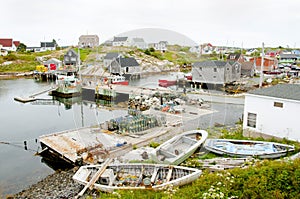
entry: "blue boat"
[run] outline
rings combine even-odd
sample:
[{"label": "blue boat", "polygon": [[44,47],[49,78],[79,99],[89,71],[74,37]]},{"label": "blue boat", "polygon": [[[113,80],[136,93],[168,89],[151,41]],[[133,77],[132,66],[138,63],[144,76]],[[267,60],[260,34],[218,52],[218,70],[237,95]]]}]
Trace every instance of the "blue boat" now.
[{"label": "blue boat", "polygon": [[294,151],[294,146],[279,143],[271,142],[260,141],[246,140],[222,139],[207,139],[204,144],[205,149],[214,153],[222,155],[227,155],[237,157],[255,157],[265,159],[272,159],[281,157],[287,155],[287,153]]}]

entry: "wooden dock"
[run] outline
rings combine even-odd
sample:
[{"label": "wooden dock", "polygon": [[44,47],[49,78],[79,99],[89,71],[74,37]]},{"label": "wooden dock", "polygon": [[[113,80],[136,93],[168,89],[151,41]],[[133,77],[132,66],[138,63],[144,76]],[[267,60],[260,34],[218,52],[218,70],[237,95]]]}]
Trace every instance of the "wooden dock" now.
[{"label": "wooden dock", "polygon": [[[100,124],[98,127],[88,127],[64,131],[47,135],[40,136],[39,138],[42,148],[42,153],[47,151],[73,165],[88,164],[100,162],[109,157],[120,157],[133,149],[133,146],[139,147],[147,145],[152,141],[159,142],[180,133],[183,130],[179,127],[184,123],[193,120],[203,115],[212,113],[214,111],[209,110],[205,110],[193,107],[185,107],[188,111],[182,114],[177,114],[165,113],[155,110],[150,110],[146,113],[154,115],[165,114],[166,120],[166,125],[156,127],[145,130],[136,134],[131,134],[128,132],[121,134],[114,133],[104,128],[105,125]],[[198,114],[189,114],[191,109]]]}]

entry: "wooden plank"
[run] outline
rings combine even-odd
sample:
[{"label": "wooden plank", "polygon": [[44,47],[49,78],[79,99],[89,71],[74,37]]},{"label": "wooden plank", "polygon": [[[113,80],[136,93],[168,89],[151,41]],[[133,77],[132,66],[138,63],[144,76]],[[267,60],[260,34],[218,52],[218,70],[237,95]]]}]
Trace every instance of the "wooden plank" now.
[{"label": "wooden plank", "polygon": [[92,187],[102,174],[103,174],[105,170],[112,160],[111,158],[108,158],[103,164],[92,178],[85,186],[81,191],[76,197],[77,198],[82,197],[80,196],[84,196],[83,195],[87,189]]},{"label": "wooden plank", "polygon": [[166,182],[169,182],[171,178],[173,169],[173,166],[170,166],[169,169],[166,179]]}]

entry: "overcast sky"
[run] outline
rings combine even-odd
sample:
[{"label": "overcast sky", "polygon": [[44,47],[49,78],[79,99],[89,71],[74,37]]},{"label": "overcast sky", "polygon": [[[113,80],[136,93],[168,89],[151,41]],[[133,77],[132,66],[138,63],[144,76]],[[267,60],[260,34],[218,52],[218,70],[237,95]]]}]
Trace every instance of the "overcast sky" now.
[{"label": "overcast sky", "polygon": [[280,45],[284,47],[300,47],[300,0],[192,0],[25,0],[1,0],[0,38],[12,38],[20,41],[28,46],[39,46],[41,41],[51,41],[55,39],[59,45],[76,45],[80,35],[89,34],[97,34],[102,42],[124,32],[142,28],[160,28],[177,32],[186,36],[197,43],[211,43],[215,45],[225,45],[239,47],[260,47],[263,41],[266,46],[278,47]]}]

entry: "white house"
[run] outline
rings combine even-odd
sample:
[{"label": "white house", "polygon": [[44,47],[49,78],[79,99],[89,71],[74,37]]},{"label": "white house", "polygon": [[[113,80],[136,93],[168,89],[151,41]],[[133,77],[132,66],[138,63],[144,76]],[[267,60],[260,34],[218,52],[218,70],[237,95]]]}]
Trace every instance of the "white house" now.
[{"label": "white house", "polygon": [[144,50],[148,48],[148,44],[145,42],[143,38],[132,38],[131,45],[132,46],[137,48],[142,49]]},{"label": "white house", "polygon": [[155,50],[162,51],[166,51],[167,49],[168,42],[166,41],[161,41],[157,43],[153,43],[149,44],[149,47],[153,47]]},{"label": "white house", "polygon": [[17,49],[17,47],[13,41],[13,39],[1,39],[0,37],[0,45],[2,45],[1,49],[8,51],[16,51]]},{"label": "white house", "polygon": [[[41,52],[48,51],[52,51],[56,50],[56,46],[57,46],[55,42],[41,42],[40,46],[40,50]],[[36,51],[38,51],[37,48]]]},{"label": "white house", "polygon": [[298,119],[300,111],[300,84],[278,84],[278,85],[266,88],[258,89],[250,92],[245,95],[244,116],[243,122],[244,136],[251,136],[258,137],[260,136],[268,138],[272,137],[279,138],[286,138],[292,140],[300,141],[300,127]]},{"label": "white house", "polygon": [[128,37],[114,37],[113,41],[112,42],[112,46],[130,46],[131,44],[131,43]]}]

